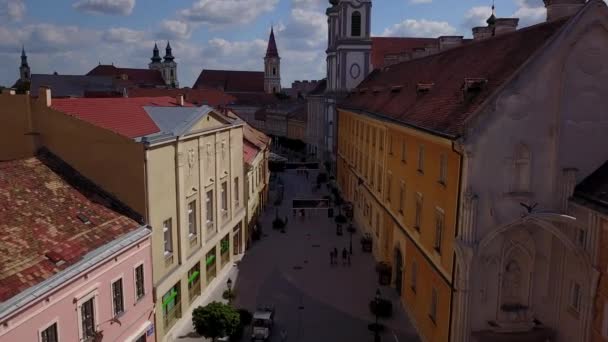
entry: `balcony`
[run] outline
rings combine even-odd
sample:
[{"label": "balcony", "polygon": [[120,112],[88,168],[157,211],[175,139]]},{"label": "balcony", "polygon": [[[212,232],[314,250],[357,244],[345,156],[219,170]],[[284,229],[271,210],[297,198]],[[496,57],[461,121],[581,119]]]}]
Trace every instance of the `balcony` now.
[{"label": "balcony", "polygon": [[164,330],[167,331],[181,318],[181,302],[176,302],[176,304],[170,309],[165,312],[164,313],[163,319],[164,325]]}]

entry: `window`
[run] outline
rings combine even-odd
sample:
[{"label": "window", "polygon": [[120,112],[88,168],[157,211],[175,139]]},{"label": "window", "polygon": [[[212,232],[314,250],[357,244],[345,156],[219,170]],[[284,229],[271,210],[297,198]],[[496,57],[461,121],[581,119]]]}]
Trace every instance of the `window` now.
[{"label": "window", "polygon": [[227,186],[227,182],[223,182],[221,186],[221,197],[222,203],[221,201],[222,217],[226,217],[228,213],[228,199]]},{"label": "window", "polygon": [[351,36],[356,37],[362,36],[361,35],[361,13],[358,11],[354,11],[351,16]]},{"label": "window", "polygon": [[390,172],[387,176],[387,191],[386,196],[387,202],[389,202],[390,204],[391,198],[392,178],[392,174]]},{"label": "window", "polygon": [[422,146],[419,146],[418,157],[418,171],[422,173],[424,172],[424,146],[420,145]]},{"label": "window", "polygon": [[447,183],[447,157],[445,154],[441,154],[440,157],[440,162],[439,179],[439,183],[440,183],[444,185]]},{"label": "window", "polygon": [[577,232],[577,243],[581,248],[585,249],[586,243],[586,231],[583,229],[578,229]]},{"label": "window", "polygon": [[136,295],[136,299],[138,300],[142,298],[145,294],[144,275],[144,268],[143,264],[138,266],[137,266],[135,270],[135,275]]},{"label": "window", "polygon": [[411,278],[411,288],[414,293],[416,292],[417,278],[417,263],[414,261],[412,265]]},{"label": "window", "polygon": [[169,219],[163,222],[164,244],[164,252],[165,256],[167,256],[171,255],[173,250],[172,247],[172,223],[171,219]]},{"label": "window", "polygon": [[433,323],[436,323],[437,319],[437,312],[438,296],[437,292],[435,288],[432,288],[431,297],[429,316]]},{"label": "window", "polygon": [[572,282],[571,286],[570,297],[570,302],[569,304],[571,309],[578,313],[580,309],[581,293],[581,288],[579,284],[575,282]]},{"label": "window", "polygon": [[234,197],[235,207],[237,207],[237,209],[240,205],[239,184],[239,180],[238,177],[234,179]]},{"label": "window", "polygon": [[165,330],[169,330],[169,329],[181,316],[181,305],[180,286],[180,282],[177,282],[173,287],[162,296],[162,303],[163,321]]},{"label": "window", "polygon": [[402,142],[401,151],[401,161],[405,163],[406,162],[407,154],[407,148],[405,138]]},{"label": "window", "polygon": [[213,202],[213,190],[211,190],[206,192],[206,220],[207,226],[208,228],[212,226],[213,224],[214,212],[213,214],[214,209]]},{"label": "window", "polygon": [[112,283],[112,288],[113,308],[113,312],[115,317],[121,315],[124,311],[124,303],[123,294],[122,279],[118,279],[118,280]]},{"label": "window", "polygon": [[416,197],[416,204],[415,221],[414,228],[415,226],[416,230],[420,231],[422,218],[423,202],[423,198],[421,194],[417,192]]},{"label": "window", "polygon": [[80,309],[81,313],[82,333],[82,339],[85,341],[91,341],[95,338],[96,332],[95,324],[94,303],[94,297],[88,300],[82,304]]},{"label": "window", "polygon": [[41,334],[40,338],[41,342],[57,342],[58,338],[57,323],[54,323],[41,332]]},{"label": "window", "polygon": [[405,183],[402,181],[401,181],[399,197],[399,213],[404,216],[405,196],[406,191],[405,187]]},{"label": "window", "polygon": [[188,272],[188,287],[190,303],[201,293],[200,278],[200,263],[196,263]]},{"label": "window", "polygon": [[437,208],[436,219],[435,236],[434,245],[434,249],[439,253],[441,253],[441,248],[443,232],[444,228],[445,216],[443,210],[439,208]]},{"label": "window", "polygon": [[188,204],[188,222],[189,234],[190,238],[195,238],[197,234],[198,228],[197,230],[196,217],[196,201],[193,201]]},{"label": "window", "polygon": [[134,341],[137,342],[146,342],[146,334],[144,334],[140,336]]},{"label": "window", "polygon": [[216,276],[216,249],[214,246],[207,254],[205,259],[206,263],[206,267],[207,283],[208,285]]},{"label": "window", "polygon": [[[276,69],[277,68],[273,67],[272,72],[273,76],[276,75]],[[275,88],[273,88],[273,91],[275,91]]]}]

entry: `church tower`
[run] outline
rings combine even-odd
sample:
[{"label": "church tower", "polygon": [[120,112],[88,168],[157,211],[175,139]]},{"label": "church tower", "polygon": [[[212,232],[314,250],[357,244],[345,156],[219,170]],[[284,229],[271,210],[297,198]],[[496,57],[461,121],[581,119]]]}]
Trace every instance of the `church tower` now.
[{"label": "church tower", "polygon": [[164,60],[160,57],[160,52],[156,43],[153,50],[153,55],[149,64],[149,69],[154,70],[159,70],[167,87],[174,88],[178,88],[179,84],[177,76],[177,64],[174,60],[174,56],[172,54],[172,49],[168,41],[166,49]]},{"label": "church tower", "polygon": [[329,34],[327,54],[327,70],[328,90],[334,92],[345,92],[356,87],[370,72],[371,62],[370,56],[371,52],[371,16],[372,0],[330,0],[331,7],[327,9]]},{"label": "church tower", "polygon": [[172,54],[172,49],[169,42],[167,42],[166,50],[163,63],[162,64],[162,68],[161,72],[166,83],[168,87],[174,88],[178,88],[179,86],[177,75],[177,64],[174,60],[174,56]]},{"label": "church tower", "polygon": [[31,78],[31,73],[29,65],[28,66],[27,56],[25,52],[24,47],[22,47],[21,62],[20,69],[19,67],[20,73],[20,80],[22,83],[25,82],[30,82]]},{"label": "church tower", "polygon": [[264,58],[264,63],[265,67],[264,72],[264,89],[266,93],[279,93],[281,90],[280,63],[280,59],[278,51],[276,44],[273,28],[272,27],[270,35],[266,54]]}]

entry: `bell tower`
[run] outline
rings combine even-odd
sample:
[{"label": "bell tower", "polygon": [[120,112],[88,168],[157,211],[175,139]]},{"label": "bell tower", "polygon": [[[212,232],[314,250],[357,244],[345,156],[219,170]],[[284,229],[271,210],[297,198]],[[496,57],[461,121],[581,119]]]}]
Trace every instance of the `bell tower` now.
[{"label": "bell tower", "polygon": [[265,92],[270,94],[282,92],[281,91],[280,62],[280,58],[277,47],[274,34],[273,28],[272,27],[268,43],[267,51],[264,60],[264,88]]},{"label": "bell tower", "polygon": [[328,90],[335,92],[345,92],[357,86],[371,71],[371,16],[372,0],[329,0],[331,6],[327,10],[329,36],[327,54],[327,70]]},{"label": "bell tower", "polygon": [[20,69],[19,67],[20,73],[20,80],[22,83],[25,82],[30,82],[31,78],[31,71],[27,60],[27,56],[25,52],[24,47],[22,47],[21,62]]}]

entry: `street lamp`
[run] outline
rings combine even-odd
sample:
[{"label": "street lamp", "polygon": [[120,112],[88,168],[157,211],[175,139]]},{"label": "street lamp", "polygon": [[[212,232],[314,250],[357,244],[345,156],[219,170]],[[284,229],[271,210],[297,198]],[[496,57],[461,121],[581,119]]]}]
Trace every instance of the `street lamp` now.
[{"label": "street lamp", "polygon": [[228,302],[229,306],[231,304],[232,296],[232,281],[229,277],[226,283],[228,292]]},{"label": "street lamp", "polygon": [[375,342],[379,342],[381,341],[379,333],[378,315],[379,311],[380,298],[381,294],[379,289],[377,289],[375,295],[374,302],[375,300],[375,317],[374,336],[374,340]]}]

